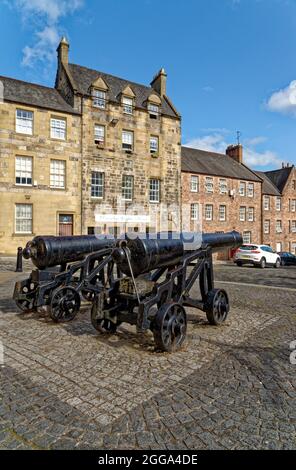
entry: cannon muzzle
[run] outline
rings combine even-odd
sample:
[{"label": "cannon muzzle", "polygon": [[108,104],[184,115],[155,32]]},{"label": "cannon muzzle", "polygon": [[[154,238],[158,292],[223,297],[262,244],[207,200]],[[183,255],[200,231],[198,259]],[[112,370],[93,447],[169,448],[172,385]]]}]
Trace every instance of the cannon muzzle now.
[{"label": "cannon muzzle", "polygon": [[43,269],[81,260],[88,254],[107,248],[113,247],[116,239],[101,235],[92,235],[90,236],[67,236],[63,237],[47,236],[36,236],[33,240],[28,242],[23,252],[23,257],[26,259],[31,259],[34,265],[39,269]]}]

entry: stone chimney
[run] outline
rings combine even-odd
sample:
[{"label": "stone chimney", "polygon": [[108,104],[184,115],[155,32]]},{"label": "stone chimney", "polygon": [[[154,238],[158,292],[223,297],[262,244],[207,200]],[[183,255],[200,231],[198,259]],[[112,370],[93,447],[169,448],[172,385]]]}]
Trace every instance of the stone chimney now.
[{"label": "stone chimney", "polygon": [[151,83],[151,87],[158,93],[159,93],[162,98],[165,94],[166,96],[166,85],[167,75],[163,67],[156,75],[153,79]]},{"label": "stone chimney", "polygon": [[69,44],[66,38],[64,36],[61,40],[59,45],[57,49],[58,57],[58,62],[59,66],[61,63],[68,65],[69,46]]},{"label": "stone chimney", "polygon": [[232,158],[236,161],[241,164],[243,161],[243,146],[240,144],[236,145],[231,145],[227,147],[226,151],[226,155],[227,155]]}]

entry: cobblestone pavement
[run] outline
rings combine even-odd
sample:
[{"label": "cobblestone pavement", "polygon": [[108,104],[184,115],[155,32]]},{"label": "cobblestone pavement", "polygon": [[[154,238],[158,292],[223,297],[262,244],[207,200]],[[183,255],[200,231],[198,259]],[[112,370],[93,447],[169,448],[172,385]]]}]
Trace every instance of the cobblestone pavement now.
[{"label": "cobblestone pavement", "polygon": [[[6,270],[0,273],[0,337],[4,346],[4,363],[0,372],[0,449],[13,449],[138,448],[147,449],[245,449],[249,448],[296,449],[296,365],[289,364],[290,342],[296,339],[296,291],[263,287],[252,289],[244,285],[224,285],[230,295],[232,310],[224,326],[218,327],[208,326],[203,313],[188,309],[189,318],[188,339],[182,351],[172,354],[154,352],[152,334],[138,335],[133,327],[126,324],[121,325],[116,335],[107,337],[96,332],[90,324],[88,303],[84,305],[80,314],[71,324],[53,324],[45,313],[24,315],[17,312],[11,297],[15,279],[26,275],[13,273],[6,264]],[[217,271],[232,268],[219,266]]]}]

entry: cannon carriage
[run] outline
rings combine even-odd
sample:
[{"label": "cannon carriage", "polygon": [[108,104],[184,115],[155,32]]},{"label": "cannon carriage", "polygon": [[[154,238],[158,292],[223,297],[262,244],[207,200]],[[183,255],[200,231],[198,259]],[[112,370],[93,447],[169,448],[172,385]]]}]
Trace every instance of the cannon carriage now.
[{"label": "cannon carriage", "polygon": [[100,292],[103,288],[108,289],[114,280],[113,269],[113,261],[111,254],[115,241],[111,238],[91,236],[55,237],[47,237],[36,237],[28,243],[23,253],[26,259],[31,259],[36,267],[27,279],[17,282],[15,286],[13,297],[18,307],[25,313],[35,311],[41,307],[46,307],[49,311],[51,318],[58,323],[72,320],[79,311],[82,297],[89,302],[93,301],[95,294]]},{"label": "cannon carriage", "polygon": [[[237,231],[227,233],[221,234],[202,234],[199,242],[191,249],[186,250],[186,240],[194,239],[194,234],[182,234],[171,233],[165,240],[160,233],[154,239],[144,238],[129,239],[119,240],[112,253],[112,258],[118,269],[124,276],[117,279],[109,290],[102,289],[95,297],[91,310],[91,323],[99,331],[107,333],[114,333],[119,325],[124,322],[136,325],[139,332],[150,329],[153,333],[155,344],[158,350],[170,352],[178,350],[182,345],[186,337],[187,321],[185,307],[193,307],[205,312],[210,325],[221,325],[226,319],[229,312],[229,300],[226,290],[214,288],[213,261],[212,256],[215,251],[238,247],[242,242],[242,237]],[[200,298],[196,299],[191,294],[192,289],[197,281],[199,281]]]}]

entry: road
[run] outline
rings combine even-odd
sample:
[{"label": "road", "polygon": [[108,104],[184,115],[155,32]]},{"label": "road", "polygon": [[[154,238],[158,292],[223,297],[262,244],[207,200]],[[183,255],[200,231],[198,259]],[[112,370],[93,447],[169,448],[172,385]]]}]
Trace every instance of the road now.
[{"label": "road", "polygon": [[[155,353],[152,334],[139,335],[133,326],[122,324],[115,335],[108,337],[101,335],[92,328],[89,317],[89,305],[85,304],[77,318],[69,324],[53,324],[45,313],[19,314],[11,298],[14,282],[27,275],[13,273],[13,260],[7,260],[0,269],[0,335],[4,348],[4,362],[1,368],[0,383],[0,449],[250,449],[296,449],[296,366],[290,363],[290,343],[296,339],[296,309],[295,268],[268,269],[264,270],[220,265],[216,266],[216,284],[227,289],[231,302],[231,312],[223,327],[209,326],[202,312],[187,309],[189,321],[187,340],[182,350],[174,354]],[[248,284],[261,286],[251,289]]]}]

